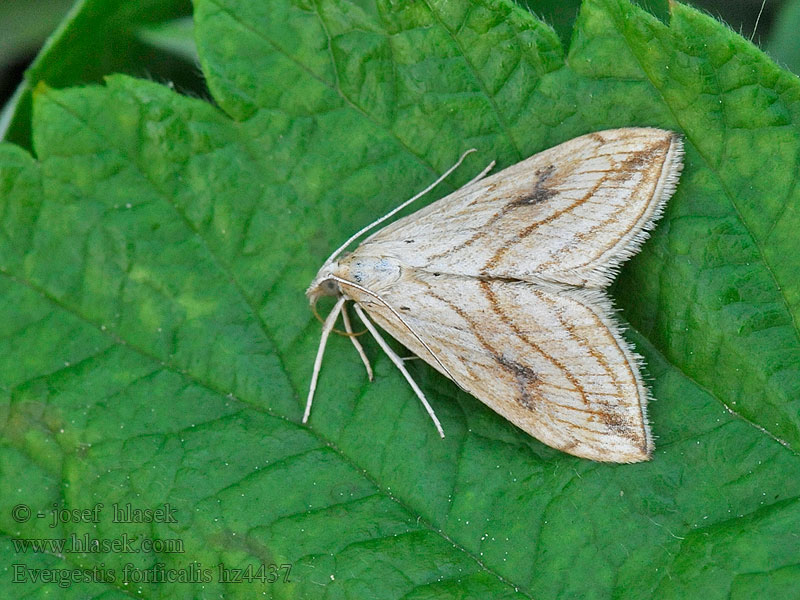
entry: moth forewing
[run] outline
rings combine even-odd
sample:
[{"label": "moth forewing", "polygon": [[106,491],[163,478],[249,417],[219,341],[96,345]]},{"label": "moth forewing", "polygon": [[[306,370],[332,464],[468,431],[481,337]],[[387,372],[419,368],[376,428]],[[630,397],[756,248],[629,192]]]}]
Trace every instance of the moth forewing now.
[{"label": "moth forewing", "polygon": [[654,129],[631,128],[591,133],[543,151],[394,222],[374,234],[358,249],[374,256],[401,256],[407,265],[438,272],[529,281],[545,279],[580,287],[607,287],[620,263],[637,252],[675,187],[681,167],[682,142],[673,132]]},{"label": "moth forewing", "polygon": [[[602,291],[575,290],[545,282],[535,286],[522,282],[491,281],[408,269],[402,284],[381,294],[390,305],[400,305],[403,318],[421,335],[438,359],[445,364],[459,385],[517,426],[547,444],[585,458],[618,462],[634,462],[647,459],[652,446],[644,412],[648,393],[640,381],[636,359],[620,335]],[[420,342],[381,304],[352,291],[352,300],[361,305],[375,322],[430,365],[443,372]]]},{"label": "moth forewing", "polygon": [[[470,184],[371,235],[351,254],[327,261],[307,292],[312,303],[321,294],[334,294],[355,302],[369,317],[418,356],[514,424],[545,443],[569,453],[599,461],[634,462],[649,459],[653,445],[646,414],[648,392],[640,375],[639,358],[623,339],[604,291],[621,263],[637,252],[676,187],[682,164],[682,141],[674,133],[656,129],[631,128],[598,132],[576,138],[531,157],[492,176]],[[438,424],[421,390],[412,384],[423,403]],[[320,366],[315,363],[312,387]],[[411,382],[409,373],[395,361]]]}]

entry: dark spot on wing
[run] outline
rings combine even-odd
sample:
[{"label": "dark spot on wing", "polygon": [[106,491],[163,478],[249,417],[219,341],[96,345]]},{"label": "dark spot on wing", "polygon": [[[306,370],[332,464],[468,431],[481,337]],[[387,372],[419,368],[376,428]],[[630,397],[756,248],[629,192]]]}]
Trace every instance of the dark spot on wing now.
[{"label": "dark spot on wing", "polygon": [[548,165],[550,166],[538,170],[536,174],[538,178],[531,191],[512,201],[508,207],[531,206],[545,201],[557,194],[555,190],[547,187],[546,183],[555,171],[555,165]]},{"label": "dark spot on wing", "polygon": [[530,393],[530,388],[535,387],[539,380],[538,375],[529,367],[506,357],[502,355],[494,355],[495,360],[507,371],[515,377],[520,393],[516,400],[526,408],[530,410],[535,410],[534,401]]},{"label": "dark spot on wing", "polygon": [[614,407],[610,406],[606,406],[603,411],[599,413],[599,419],[611,432],[622,437],[633,438],[637,437],[631,429],[630,424],[626,418],[616,412]]},{"label": "dark spot on wing", "polygon": [[634,176],[638,173],[642,171],[642,167],[654,163],[660,163],[664,155],[668,152],[671,141],[668,137],[661,143],[640,151],[636,152],[620,163],[614,173],[614,179],[624,181]]}]

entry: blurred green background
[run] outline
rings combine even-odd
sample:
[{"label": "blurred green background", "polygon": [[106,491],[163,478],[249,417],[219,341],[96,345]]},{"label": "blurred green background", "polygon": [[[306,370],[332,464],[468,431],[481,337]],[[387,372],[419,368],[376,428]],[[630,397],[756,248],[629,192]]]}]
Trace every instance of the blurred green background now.
[{"label": "blurred green background", "polygon": [[[166,83],[185,93],[203,97],[209,97],[194,55],[190,0],[0,0],[0,108],[0,137],[29,148],[30,91],[37,82],[44,81],[55,88],[98,81],[107,73],[121,72]],[[723,21],[766,51],[780,64],[796,73],[800,72],[800,39],[797,34],[800,23],[800,0],[696,0],[690,3]],[[580,0],[517,0],[553,26],[567,46]],[[668,0],[634,0],[661,19],[668,20]]]}]

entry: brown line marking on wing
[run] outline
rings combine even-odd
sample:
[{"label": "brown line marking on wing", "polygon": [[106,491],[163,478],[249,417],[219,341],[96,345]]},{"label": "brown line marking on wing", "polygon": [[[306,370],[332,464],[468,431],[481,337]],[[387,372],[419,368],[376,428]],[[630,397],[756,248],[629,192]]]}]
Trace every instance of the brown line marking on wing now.
[{"label": "brown line marking on wing", "polygon": [[[671,135],[666,140],[650,148],[636,152],[609,171],[612,175],[608,180],[621,182],[627,180],[637,173],[642,173],[645,178],[632,192],[634,192],[645,183],[652,185],[653,189],[662,176],[666,163],[667,154],[672,141]],[[603,256],[617,246],[619,240],[627,236],[632,230],[638,226],[644,214],[650,209],[652,202],[652,194],[650,200],[644,204],[641,210],[628,228],[613,241],[605,246],[591,258],[585,262],[571,267],[571,269],[578,270],[586,267],[596,260],[599,256]],[[577,239],[584,240],[590,237],[599,229],[606,226],[610,221],[618,221],[618,215],[626,210],[628,206],[623,204],[607,219],[597,224],[587,231],[576,235]],[[663,158],[657,177],[646,177],[650,170],[642,171],[638,169],[643,163],[651,162],[658,153],[663,151]],[[561,254],[557,251],[550,260],[540,265],[539,269],[544,270],[557,263]]]},{"label": "brown line marking on wing", "polygon": [[[526,408],[531,411],[535,411],[535,399],[531,396],[528,385],[535,388],[540,379],[533,369],[498,354],[494,348],[480,333],[479,325],[464,311],[458,306],[435,293],[432,288],[426,281],[418,280],[427,288],[430,295],[448,306],[466,322],[470,325],[470,329],[487,352],[501,367],[513,376],[516,380],[521,392],[521,397],[515,399]],[[591,410],[550,402],[568,410],[600,416],[602,414]],[[543,356],[550,358],[547,354],[540,351]]]},{"label": "brown line marking on wing", "polygon": [[[551,383],[543,382],[546,387],[567,392],[573,391],[573,388],[568,388],[563,386],[559,386]],[[613,398],[620,399],[621,395],[620,394],[601,392],[593,392],[593,395],[598,396],[605,396]]]},{"label": "brown line marking on wing", "polygon": [[534,400],[524,383],[530,384],[534,388],[539,380],[538,375],[530,368],[510,360],[498,354],[491,344],[481,335],[479,326],[469,315],[458,306],[435,293],[432,288],[427,282],[420,280],[422,284],[426,286],[430,295],[448,306],[470,326],[472,332],[487,352],[495,361],[515,378],[522,391],[523,396],[520,400],[521,404],[530,410],[534,410]]},{"label": "brown line marking on wing", "polygon": [[577,426],[574,422],[563,418],[558,416],[554,414],[547,415],[551,420],[563,423],[568,425],[572,429],[580,429],[595,434],[599,434],[602,432],[595,430]]},{"label": "brown line marking on wing", "polygon": [[[571,450],[578,446],[579,444],[578,440],[572,436],[569,442],[564,443],[561,447],[561,450],[571,454]],[[563,419],[562,422],[566,422]]]},{"label": "brown line marking on wing", "polygon": [[[607,173],[605,177],[601,177],[588,193],[565,208],[545,218],[530,224],[517,234],[509,241],[498,249],[483,267],[482,274],[487,276],[491,276],[490,270],[496,268],[498,264],[505,254],[514,246],[541,226],[556,219],[565,213],[572,210],[587,201],[607,179]],[[487,233],[484,229],[480,234],[485,235]]]},{"label": "brown line marking on wing", "polygon": [[[429,295],[450,307],[457,314],[470,326],[470,330],[475,336],[490,356],[508,372],[517,378],[518,374],[524,377],[531,375],[530,382],[539,381],[538,377],[533,370],[518,363],[514,365],[504,363],[511,363],[498,354],[494,348],[480,333],[480,326],[472,319],[459,307],[453,303],[435,293],[431,285],[427,282],[420,279],[418,282],[426,287]],[[603,413],[589,409],[584,409],[569,405],[549,401],[549,403],[567,410],[593,415],[601,417]],[[532,410],[533,399],[526,388],[526,399],[529,404],[524,403],[518,399],[517,400],[527,408]],[[552,360],[548,355],[540,350],[537,350],[546,358]],[[528,369],[531,374],[519,372],[524,369]],[[528,341],[528,345],[532,345],[536,349],[535,345]],[[569,391],[574,391],[566,388],[560,388]],[[480,379],[473,374],[475,380]],[[544,397],[544,393],[539,395]],[[558,363],[553,362],[559,367]],[[575,387],[580,390],[578,386]]]},{"label": "brown line marking on wing", "polygon": [[[608,400],[598,400],[594,402],[606,410],[599,413],[600,419],[608,428],[619,436],[631,439],[637,439],[631,428],[629,420],[617,414],[618,405],[613,404]],[[597,352],[593,347],[582,342],[583,338],[575,333],[574,329],[569,323],[557,316],[558,320],[564,328],[568,330],[573,339],[586,349],[591,356],[599,363],[615,386],[619,390],[619,381],[615,376],[608,362],[603,355]],[[598,328],[604,331],[610,331],[594,311],[588,308],[586,304],[581,303],[592,315]],[[636,383],[636,378],[626,358],[625,364],[630,380]],[[624,358],[625,354],[612,333],[610,337]],[[622,395],[618,394],[601,394],[605,396],[611,396],[619,401],[623,400]],[[539,295],[541,301],[546,301],[544,297]]]},{"label": "brown line marking on wing", "polygon": [[[608,428],[619,436],[635,440],[640,438],[633,432],[629,419],[624,419],[615,412],[616,406],[605,400],[601,401],[597,400],[597,404],[606,408],[608,412],[601,413],[601,419]],[[599,329],[609,332],[608,337],[617,348],[620,354],[625,359],[624,364],[630,379],[634,384],[638,393],[639,385],[631,363],[617,338],[609,328],[592,308],[590,304],[581,304],[593,317]],[[617,379],[613,376],[609,364],[602,355],[598,355],[593,348],[589,347],[589,352],[604,368],[613,382],[617,385]],[[567,323],[559,319],[564,327],[571,333],[576,340],[581,340],[580,336],[576,336],[572,327]],[[641,421],[642,426],[641,439],[644,439],[646,445],[646,434],[643,414]],[[618,400],[622,400],[622,394],[615,395],[603,393],[594,395],[612,396]],[[637,397],[639,401],[640,415],[641,413],[641,400]]]},{"label": "brown line marking on wing", "polygon": [[[508,327],[512,329],[519,339],[544,356],[559,368],[578,391],[584,404],[589,406],[590,402],[577,380],[564,365],[547,354],[537,345],[524,336],[516,325],[502,310],[489,281],[481,280],[479,284],[493,310]],[[595,415],[609,430],[622,437],[638,439],[631,430],[629,420],[616,413],[617,406],[606,400],[600,400],[596,399],[593,403],[605,409],[600,411],[588,410],[580,411]],[[581,342],[582,338],[576,335],[570,324],[559,318],[561,325],[571,334],[572,338],[585,348],[588,352],[601,366],[615,385],[619,384],[606,359],[593,348]],[[599,326],[604,329],[608,329],[598,318],[594,312],[590,311]],[[534,290],[542,301],[546,303],[546,298],[543,297]],[[613,395],[616,399],[621,400],[621,394]],[[636,381],[634,375],[630,373],[632,380]],[[629,372],[631,367],[626,362]]]},{"label": "brown line marking on wing", "polygon": [[[628,372],[629,378],[633,381],[638,392],[640,387],[633,367],[619,341],[608,326],[605,325],[598,315],[592,308],[591,303],[582,305],[593,315],[598,326],[604,330],[610,333],[609,337],[625,359],[625,366]],[[628,437],[631,439],[640,439],[644,440],[644,447],[646,452],[647,440],[647,435],[644,415],[641,410],[641,398],[638,398],[641,418],[641,437],[622,434],[613,427],[622,428],[618,423],[608,423],[610,429],[623,437]],[[633,433],[630,429],[630,422],[625,425],[628,434]],[[620,400],[622,396],[617,396]],[[606,405],[604,401],[601,405]]]},{"label": "brown line marking on wing", "polygon": [[[500,308],[499,303],[488,281],[481,281],[480,285],[493,310],[507,326],[511,328],[519,339],[556,365],[579,393],[584,404],[588,406],[589,401],[583,389],[575,378],[564,365],[543,351],[544,350],[523,335],[516,325]],[[596,411],[588,409],[580,409],[570,406],[551,402],[551,404],[585,413],[591,414],[595,416],[609,428],[609,416],[607,411]],[[611,406],[606,402],[596,402],[607,409]],[[565,422],[563,419],[559,419],[554,414],[550,417]],[[574,427],[579,427],[575,422],[569,422]],[[592,431],[589,429],[580,427],[587,431]],[[614,380],[613,375],[610,379]],[[573,333],[571,329],[569,333]]]},{"label": "brown line marking on wing", "polygon": [[[551,164],[544,168],[536,170],[539,177],[534,187],[534,193],[523,195],[516,199],[511,200],[497,212],[469,239],[459,245],[434,255],[428,257],[430,261],[446,257],[473,244],[480,239],[491,234],[490,228],[511,210],[523,206],[533,205],[557,195],[558,191],[544,186],[544,182],[555,174],[555,165]],[[556,218],[580,205],[595,193],[600,184],[594,186],[590,193],[577,202],[557,213],[530,226],[531,231],[541,224],[546,223]],[[481,201],[482,197],[493,192],[500,184],[500,179],[488,185],[482,194],[478,194],[477,198],[466,206],[472,206]],[[635,154],[635,152],[625,152],[620,151],[612,153],[595,153],[593,157],[611,157],[623,154]],[[589,135],[594,140],[604,144],[606,140],[595,133]],[[562,182],[568,174],[575,170],[566,167],[560,178]],[[530,198],[537,198],[538,202],[524,202],[525,197]],[[592,171],[595,172],[609,173],[605,170],[600,171]],[[525,237],[531,232],[529,231],[521,237]],[[580,162],[573,159],[570,163]],[[603,182],[602,177],[599,183]]]},{"label": "brown line marking on wing", "polygon": [[[557,168],[552,164],[536,171],[537,179],[532,190],[528,192],[524,192],[516,197],[507,200],[503,207],[490,217],[471,238],[459,245],[434,255],[428,257],[428,261],[439,259],[470,246],[485,236],[491,233],[491,227],[513,209],[525,206],[532,206],[543,202],[559,193],[545,184],[552,176]],[[498,183],[493,183],[486,191],[493,191]],[[481,198],[477,198],[469,206],[476,204]]]},{"label": "brown line marking on wing", "polygon": [[[576,334],[575,330],[570,323],[561,318],[556,312],[555,315],[562,327],[568,331],[574,341],[585,348],[588,352],[601,366],[605,371],[611,381],[616,385],[618,384],[617,380],[610,366],[605,357],[591,346],[585,343],[583,337]],[[547,303],[546,297],[534,289],[533,291],[543,303]],[[608,328],[598,320],[597,316],[594,312],[590,311],[595,318],[595,323],[604,329]],[[621,400],[621,395],[617,393],[614,397]],[[582,303],[578,303],[584,306]]]},{"label": "brown line marking on wing", "polygon": [[[608,169],[589,169],[585,170],[579,172],[582,174],[589,174],[602,173],[606,173],[610,170]],[[578,188],[573,188],[573,190],[576,189],[580,189]]]},{"label": "brown line marking on wing", "polygon": [[502,322],[512,330],[517,337],[547,359],[562,371],[570,382],[579,393],[584,404],[588,406],[589,402],[581,387],[569,371],[557,360],[553,357],[547,354],[543,349],[523,335],[517,326],[505,313],[501,308],[489,281],[485,280],[479,280],[479,286],[490,305],[492,309]]},{"label": "brown line marking on wing", "polygon": [[482,201],[483,196],[491,195],[497,188],[501,183],[502,180],[498,179],[486,185],[484,189],[474,195],[477,197],[469,203],[467,207],[473,206],[477,204]]}]

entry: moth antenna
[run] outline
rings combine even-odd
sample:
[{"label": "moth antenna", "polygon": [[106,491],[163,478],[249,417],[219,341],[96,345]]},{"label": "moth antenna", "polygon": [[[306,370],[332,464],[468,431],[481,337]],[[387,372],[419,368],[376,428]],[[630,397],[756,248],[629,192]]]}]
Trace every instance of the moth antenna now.
[{"label": "moth antenna", "polygon": [[441,438],[445,437],[442,427],[432,408],[428,402],[424,394],[406,369],[401,358],[395,353],[380,334],[361,308],[358,303],[354,303],[354,308],[359,317],[378,343],[381,348],[398,368],[406,379],[432,419]]},{"label": "moth antenna", "polygon": [[353,333],[353,332],[349,316],[345,307],[342,308],[342,316],[344,325],[347,335],[353,344],[363,363],[366,369],[369,381],[373,381],[373,371],[369,361],[361,345],[356,336],[360,334]]},{"label": "moth antenna", "polygon": [[301,423],[306,423],[309,417],[310,412],[316,387],[323,356],[328,337],[343,306],[346,301],[345,297],[341,296],[337,301],[334,307],[325,319],[318,349],[313,369],[312,377],[303,418]]},{"label": "moth antenna", "polygon": [[383,216],[364,227],[351,236],[348,240],[333,252],[325,262],[326,264],[331,262],[355,240],[368,231],[381,223],[429,192],[445,179],[455,170],[459,167],[467,155],[478,150],[472,148],[463,153],[456,163],[447,170],[435,181],[426,188],[408,200],[407,200]]},{"label": "moth antenna", "polygon": [[[463,389],[448,368],[442,362],[429,346],[415,331],[395,309],[376,293],[360,285],[332,275],[330,278],[338,282],[355,288],[373,297],[390,310],[393,314],[423,346],[439,365],[447,375],[459,388]],[[358,303],[354,302],[354,307],[358,307]]]},{"label": "moth antenna", "polygon": [[465,188],[475,183],[476,183],[482,179],[493,169],[497,162],[494,159],[488,166],[475,177],[462,187]]},{"label": "moth antenna", "polygon": [[755,23],[753,31],[749,39],[752,42],[757,30],[763,12],[766,4],[766,0],[763,0],[758,14]]}]

